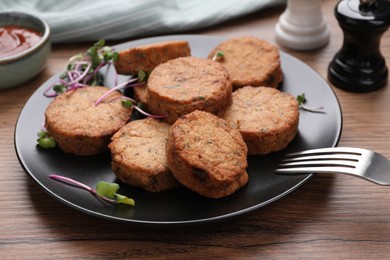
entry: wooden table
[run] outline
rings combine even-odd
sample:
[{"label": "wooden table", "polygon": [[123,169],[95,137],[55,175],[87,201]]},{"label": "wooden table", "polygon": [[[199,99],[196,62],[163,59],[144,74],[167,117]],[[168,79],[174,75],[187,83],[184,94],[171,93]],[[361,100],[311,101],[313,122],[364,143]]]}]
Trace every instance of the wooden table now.
[{"label": "wooden table", "polygon": [[[0,259],[85,258],[105,258],[112,259],[136,257],[177,258],[206,258],[211,257],[244,258],[251,257],[256,258],[319,259],[382,259],[390,257],[390,188],[375,185],[353,177],[343,176],[316,175],[296,191],[268,206],[244,216],[212,225],[166,229],[121,224],[86,215],[64,205],[47,194],[25,174],[16,157],[13,139],[16,120],[24,104],[35,90],[52,75],[62,70],[69,57],[86,49],[90,44],[74,44],[70,45],[55,45],[45,70],[36,78],[21,87],[0,92],[0,157]],[[350,93],[334,88],[342,107],[344,123],[339,146],[361,147],[375,150],[390,158],[390,86],[377,91],[365,94]],[[284,8],[276,8],[263,11],[210,28],[189,33],[213,35],[234,36],[250,34],[274,42],[274,25]],[[324,13],[331,27],[331,39],[329,44],[320,50],[309,52],[296,52],[282,49],[308,64],[325,78],[328,65],[336,51],[341,47],[343,36],[333,15],[335,0],[322,1]],[[381,51],[390,66],[390,31],[382,37]]]}]

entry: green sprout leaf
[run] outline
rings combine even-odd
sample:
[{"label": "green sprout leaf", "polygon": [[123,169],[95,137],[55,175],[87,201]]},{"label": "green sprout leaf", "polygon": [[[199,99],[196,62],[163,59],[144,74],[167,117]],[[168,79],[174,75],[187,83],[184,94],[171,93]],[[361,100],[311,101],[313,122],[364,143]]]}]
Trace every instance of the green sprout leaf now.
[{"label": "green sprout leaf", "polygon": [[98,54],[98,48],[95,46],[88,48],[87,53],[88,56],[90,56],[93,68],[97,67],[102,61]]},{"label": "green sprout leaf", "polygon": [[116,183],[110,183],[103,181],[99,181],[96,185],[96,193],[101,196],[107,197],[111,199],[113,199],[115,198],[115,194],[119,189],[119,185]]},{"label": "green sprout leaf", "polygon": [[117,203],[125,204],[133,206],[135,206],[135,202],[134,199],[129,198],[120,194],[116,194],[118,193],[115,194]]},{"label": "green sprout leaf", "polygon": [[127,99],[123,99],[121,102],[124,107],[129,108],[133,106],[133,102],[132,101]]},{"label": "green sprout leaf", "polygon": [[113,52],[112,57],[112,59],[115,63],[117,61],[119,57],[119,53],[117,52]]},{"label": "green sprout leaf", "polygon": [[306,99],[305,100],[305,95],[303,92],[300,96],[299,94],[296,99],[297,99],[299,106],[300,106],[305,103]]},{"label": "green sprout leaf", "polygon": [[137,75],[138,77],[138,81],[141,82],[146,82],[150,74],[151,73],[145,72],[142,70],[140,70]]},{"label": "green sprout leaf", "polygon": [[58,95],[63,93],[66,92],[66,86],[62,84],[56,84],[53,88],[53,89],[57,94]]},{"label": "green sprout leaf", "polygon": [[110,183],[103,181],[99,181],[96,186],[96,194],[99,196],[106,197],[112,199],[116,199],[116,203],[126,204],[128,205],[135,206],[135,201],[132,199],[120,194],[116,193],[119,189],[119,185],[116,183]]},{"label": "green sprout leaf", "polygon": [[48,136],[48,133],[46,131],[42,130],[37,133],[38,138],[44,138]]},{"label": "green sprout leaf", "polygon": [[99,39],[99,41],[94,44],[94,46],[99,47],[103,47],[105,44],[105,40],[103,39]]},{"label": "green sprout leaf", "polygon": [[118,59],[119,55],[116,51],[115,53],[112,48],[108,46],[104,46],[101,50],[102,55],[104,62],[109,62],[111,60],[116,61]]},{"label": "green sprout leaf", "polygon": [[37,133],[38,138],[37,140],[38,144],[40,147],[45,149],[52,148],[56,147],[56,143],[54,138],[50,136],[49,136],[47,132],[43,130],[42,130]]}]

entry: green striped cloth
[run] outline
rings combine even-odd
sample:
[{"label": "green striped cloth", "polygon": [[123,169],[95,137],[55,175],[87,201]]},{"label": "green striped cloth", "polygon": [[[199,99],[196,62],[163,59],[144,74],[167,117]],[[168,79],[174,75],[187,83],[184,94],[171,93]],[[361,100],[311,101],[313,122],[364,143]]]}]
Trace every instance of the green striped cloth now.
[{"label": "green striped cloth", "polygon": [[21,11],[34,14],[46,20],[52,31],[52,42],[71,42],[94,41],[101,38],[108,40],[116,40],[127,38],[165,34],[203,28],[220,23],[224,21],[258,11],[265,8],[285,4],[286,0],[159,0],[61,0],[0,0],[0,11]]}]

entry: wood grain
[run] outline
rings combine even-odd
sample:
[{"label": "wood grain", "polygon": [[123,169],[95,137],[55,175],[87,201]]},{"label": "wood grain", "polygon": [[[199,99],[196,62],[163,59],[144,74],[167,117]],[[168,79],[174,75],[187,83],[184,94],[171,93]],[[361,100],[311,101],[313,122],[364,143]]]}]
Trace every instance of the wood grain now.
[{"label": "wood grain", "polygon": [[[296,191],[272,204],[245,216],[219,223],[181,228],[152,228],[144,226],[124,225],[83,214],[58,202],[47,194],[25,174],[16,156],[13,142],[15,125],[19,112],[32,93],[51,76],[62,69],[70,56],[86,49],[90,44],[55,45],[45,70],[31,81],[15,89],[0,91],[0,184],[0,258],[5,259],[70,259],[79,258],[88,259],[169,258],[216,258],[315,259],[385,259],[390,257],[390,191],[388,187],[378,186],[362,180],[346,176],[321,174],[314,177]],[[339,146],[354,146],[375,150],[390,158],[390,90],[388,85],[380,91],[364,94],[356,94],[343,91],[333,87],[342,107],[344,123],[342,135]],[[216,26],[187,33],[230,36],[255,35],[274,43],[274,26],[284,8],[276,8],[263,11]],[[281,49],[302,60],[326,78],[327,66],[342,44],[343,36],[333,15],[333,9],[337,2],[333,0],[324,0],[322,9],[331,27],[331,40],[325,48],[309,52],[297,52]],[[390,31],[382,37],[381,50],[389,66],[390,63]]]}]

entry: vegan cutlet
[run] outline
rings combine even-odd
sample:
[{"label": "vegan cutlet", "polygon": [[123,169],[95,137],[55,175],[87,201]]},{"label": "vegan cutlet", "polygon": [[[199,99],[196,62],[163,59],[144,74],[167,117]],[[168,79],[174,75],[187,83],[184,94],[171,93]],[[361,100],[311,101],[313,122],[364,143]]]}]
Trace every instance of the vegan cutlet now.
[{"label": "vegan cutlet", "polygon": [[233,89],[236,89],[245,86],[264,86],[277,88],[283,77],[280,60],[279,51],[277,47],[264,40],[251,36],[244,36],[240,37],[232,38],[222,42],[211,51],[208,57],[210,60],[219,52],[223,52],[223,57],[216,60],[216,61],[226,68],[231,78]]},{"label": "vegan cutlet", "polygon": [[117,60],[114,64],[117,73],[127,75],[137,75],[139,71],[150,72],[158,65],[172,59],[191,55],[191,51],[189,45],[187,41],[167,41],[164,42],[149,44],[131,48],[124,50],[118,52],[119,55]]},{"label": "vegan cutlet", "polygon": [[221,198],[230,195],[243,186],[248,182],[248,175],[246,171],[247,165],[247,148],[238,130],[233,128],[224,120],[210,113],[197,110],[181,117],[174,123],[170,129],[166,146],[167,159],[169,167],[177,180],[189,189],[209,198]]},{"label": "vegan cutlet", "polygon": [[280,150],[286,147],[293,139],[297,132],[299,120],[299,108],[298,103],[295,97],[289,94],[273,88],[265,87],[255,87],[247,86],[236,90],[233,94],[233,100],[232,105],[227,109],[223,118],[229,122],[232,126],[240,131],[248,147],[248,154],[266,154]]},{"label": "vegan cutlet", "polygon": [[180,116],[190,113],[196,110],[206,111],[220,116],[231,102],[232,87],[228,73],[221,65],[213,61],[205,59],[193,57],[183,57],[171,60],[156,67],[150,75],[147,84],[148,99],[147,100],[148,107],[153,114],[166,114],[167,116],[164,120],[172,125]]},{"label": "vegan cutlet", "polygon": [[157,192],[170,189],[180,185],[172,175],[167,163],[165,147],[170,125],[152,118],[141,119],[130,122],[123,127],[112,137],[112,141],[109,145],[112,157],[112,168],[117,177],[123,182],[136,187],[140,187],[148,191]]},{"label": "vegan cutlet", "polygon": [[121,103],[119,92],[113,92],[97,105],[94,105],[98,99],[110,89],[104,87],[97,86],[95,87],[89,87],[81,88],[63,93],[58,96],[50,103],[45,112],[45,126],[49,135],[55,139],[60,149],[67,153],[78,155],[94,155],[106,151],[112,135],[120,129],[131,118],[132,109],[124,107]]}]

